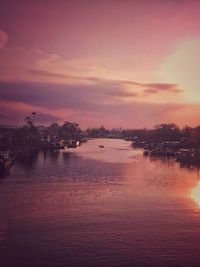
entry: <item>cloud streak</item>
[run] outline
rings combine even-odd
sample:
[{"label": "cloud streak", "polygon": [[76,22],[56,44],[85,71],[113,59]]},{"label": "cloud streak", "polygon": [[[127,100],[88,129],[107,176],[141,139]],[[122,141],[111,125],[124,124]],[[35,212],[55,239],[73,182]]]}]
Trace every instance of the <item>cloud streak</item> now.
[{"label": "cloud streak", "polygon": [[[39,107],[47,107],[51,108],[62,107],[66,107],[75,108],[81,110],[89,110],[98,108],[99,106],[109,104],[113,102],[118,102],[118,98],[123,102],[123,98],[128,98],[128,101],[140,99],[143,95],[143,91],[149,94],[155,93],[151,89],[158,93],[161,91],[173,91],[176,87],[176,85],[166,84],[155,84],[131,83],[132,88],[126,87],[128,82],[118,81],[112,81],[89,78],[85,80],[89,83],[87,84],[72,84],[50,83],[19,81],[0,81],[0,99],[12,101],[17,101],[32,104]],[[49,75],[58,75],[56,74],[46,73]]]},{"label": "cloud streak", "polygon": [[[162,94],[172,90],[177,86],[173,84],[146,84],[133,82],[114,80],[104,80],[97,78],[87,78],[83,84],[41,83],[43,82],[17,81],[0,81],[0,98],[1,104],[0,113],[5,115],[5,111],[15,121],[19,121],[19,117],[23,122],[23,116],[33,111],[41,114],[39,120],[42,122],[55,120],[61,122],[65,120],[74,120],[79,122],[84,126],[97,126],[100,124],[106,124],[108,127],[119,126],[129,127],[131,124],[135,127],[153,126],[156,122],[167,121],[167,115],[169,112],[176,112],[182,107],[176,104],[162,103],[154,103],[142,97],[144,92],[148,88]],[[132,87],[137,88],[135,93]],[[150,91],[148,95],[154,95]],[[52,73],[47,73],[48,75],[52,75]]]}]

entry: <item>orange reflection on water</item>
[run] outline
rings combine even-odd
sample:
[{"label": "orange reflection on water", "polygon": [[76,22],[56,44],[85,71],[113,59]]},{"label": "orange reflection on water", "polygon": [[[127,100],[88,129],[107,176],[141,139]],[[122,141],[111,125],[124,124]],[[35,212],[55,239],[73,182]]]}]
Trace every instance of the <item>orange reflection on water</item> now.
[{"label": "orange reflection on water", "polygon": [[193,200],[195,201],[199,208],[200,208],[200,182],[199,180],[195,187],[191,190],[191,195],[190,195]]}]

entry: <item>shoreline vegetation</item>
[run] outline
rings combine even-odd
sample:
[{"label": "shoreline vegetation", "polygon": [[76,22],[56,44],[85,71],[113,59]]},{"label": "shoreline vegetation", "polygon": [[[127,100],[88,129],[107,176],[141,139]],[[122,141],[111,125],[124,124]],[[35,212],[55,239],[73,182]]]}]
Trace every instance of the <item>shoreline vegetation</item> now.
[{"label": "shoreline vegetation", "polygon": [[38,125],[35,124],[35,117],[36,113],[32,112],[32,116],[25,117],[25,125],[16,127],[0,125],[0,168],[11,164],[21,154],[31,151],[55,149],[74,148],[78,147],[81,143],[85,142],[90,138],[117,138],[132,142],[133,148],[141,148],[145,151],[143,153],[145,157],[172,158],[184,165],[199,167],[200,165],[200,126],[194,128],[187,126],[181,129],[176,124],[172,123],[155,125],[152,129],[128,129],[116,128],[109,130],[102,126],[98,128],[89,128],[85,130],[81,129],[78,123],[70,122],[66,121],[61,125],[54,123],[48,126]]}]

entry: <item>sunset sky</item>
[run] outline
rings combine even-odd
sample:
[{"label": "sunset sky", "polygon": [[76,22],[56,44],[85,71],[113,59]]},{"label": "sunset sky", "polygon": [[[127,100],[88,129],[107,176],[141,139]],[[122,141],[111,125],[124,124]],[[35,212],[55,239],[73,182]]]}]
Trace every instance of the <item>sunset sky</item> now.
[{"label": "sunset sky", "polygon": [[185,125],[196,126],[200,124],[200,8],[200,0],[31,0],[0,0],[0,118],[1,124],[22,124],[24,117],[33,111],[38,113],[35,121],[39,124],[55,122],[61,123],[66,120],[79,122],[82,128],[104,125],[109,128],[122,126],[128,128],[151,127],[157,123],[168,122],[175,122],[181,127]]}]

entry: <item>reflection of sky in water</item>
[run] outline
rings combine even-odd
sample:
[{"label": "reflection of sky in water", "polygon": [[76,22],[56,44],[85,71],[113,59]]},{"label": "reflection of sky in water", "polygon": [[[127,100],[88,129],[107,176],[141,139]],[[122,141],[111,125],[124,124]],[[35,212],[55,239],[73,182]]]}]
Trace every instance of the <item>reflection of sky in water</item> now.
[{"label": "reflection of sky in water", "polygon": [[193,200],[194,200],[198,207],[199,209],[200,207],[200,181],[198,180],[196,184],[192,189],[190,195]]},{"label": "reflection of sky in water", "polygon": [[[100,139],[91,140],[77,149],[41,152],[30,157],[25,156],[11,168],[9,176],[1,180],[0,187],[0,256],[5,255],[6,261],[10,260],[10,266],[51,266],[68,266],[72,267],[87,266],[132,266],[179,266],[183,267],[194,266],[199,266],[200,258],[199,250],[200,242],[200,217],[197,212],[196,203],[200,204],[200,187],[196,170],[182,169],[176,161],[152,158],[144,158],[141,150],[135,150],[131,147],[131,143],[121,140]],[[104,149],[98,146],[104,144]],[[12,251],[12,257],[9,256]]]},{"label": "reflection of sky in water", "polygon": [[[126,163],[131,162],[134,160],[135,156],[142,153],[141,150],[134,150],[131,146],[131,142],[125,141],[123,141],[119,139],[106,139],[100,138],[102,139],[94,140],[90,140],[87,145],[83,145],[79,148],[75,150],[72,149],[70,150],[85,158],[98,160],[101,161],[113,163]],[[99,145],[103,145],[104,147],[105,148],[100,148]]]}]

